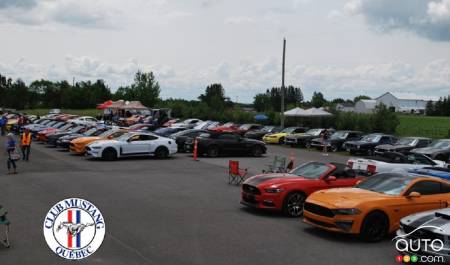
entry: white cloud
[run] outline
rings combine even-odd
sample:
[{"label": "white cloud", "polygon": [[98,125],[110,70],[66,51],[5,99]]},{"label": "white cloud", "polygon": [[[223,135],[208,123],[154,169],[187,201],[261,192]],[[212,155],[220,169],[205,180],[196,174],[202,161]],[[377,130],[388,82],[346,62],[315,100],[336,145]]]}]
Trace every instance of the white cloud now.
[{"label": "white cloud", "polygon": [[[277,59],[271,58],[258,62],[242,61],[237,64],[222,62],[215,66],[199,70],[193,69],[179,69],[166,65],[155,65],[141,64],[133,58],[127,62],[116,64],[89,57],[76,57],[67,55],[64,65],[52,65],[48,67],[29,63],[22,59],[10,64],[0,63],[0,74],[17,78],[21,78],[28,82],[40,78],[55,80],[65,79],[70,80],[74,77],[78,80],[89,80],[104,79],[113,89],[132,83],[135,71],[154,71],[162,89],[163,97],[185,98],[192,99],[197,97],[207,85],[216,82],[222,83],[226,90],[227,95],[235,99],[237,95],[241,101],[252,102],[253,97],[256,93],[260,93],[273,86],[279,86],[281,82],[280,63]],[[367,94],[374,97],[388,91],[404,94],[435,96],[444,96],[449,93],[450,81],[450,60],[436,60],[418,68],[406,63],[364,64],[349,67],[327,66],[287,65],[286,83],[302,87],[306,97],[310,97],[314,91],[321,91],[329,99],[338,97],[351,98],[360,94]]]}]

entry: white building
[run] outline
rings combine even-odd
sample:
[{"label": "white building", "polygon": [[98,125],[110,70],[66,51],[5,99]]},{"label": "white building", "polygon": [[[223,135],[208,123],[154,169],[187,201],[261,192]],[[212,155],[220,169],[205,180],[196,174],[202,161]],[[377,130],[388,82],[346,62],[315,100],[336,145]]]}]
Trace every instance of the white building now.
[{"label": "white building", "polygon": [[355,104],[354,111],[357,113],[370,113],[374,112],[377,102],[376,100],[372,100],[362,99],[364,100],[360,100]]},{"label": "white building", "polygon": [[350,103],[344,102],[346,103],[340,103],[336,104],[336,110],[344,112],[354,112],[355,110],[354,104]]},{"label": "white building", "polygon": [[413,95],[395,95],[392,93],[388,92],[375,99],[378,104],[382,103],[392,110],[396,112],[411,113],[421,113],[421,114],[425,113],[426,105],[428,100],[437,100],[431,97],[425,98],[420,99]]}]

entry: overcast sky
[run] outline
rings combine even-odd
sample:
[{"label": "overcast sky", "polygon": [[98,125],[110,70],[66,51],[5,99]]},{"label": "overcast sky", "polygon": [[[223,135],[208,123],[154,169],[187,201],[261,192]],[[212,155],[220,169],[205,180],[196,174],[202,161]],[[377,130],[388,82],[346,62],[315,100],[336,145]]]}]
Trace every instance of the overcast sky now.
[{"label": "overcast sky", "polygon": [[131,83],[136,70],[154,71],[162,89],[162,96],[191,99],[196,98],[209,83],[220,82],[225,87],[227,96],[242,102],[252,102],[253,96],[273,86],[281,86],[281,58],[283,37],[287,37],[287,61],[286,84],[301,86],[307,99],[316,91],[321,91],[329,100],[336,97],[351,98],[359,94],[378,96],[387,91],[420,96],[442,96],[450,94],[450,0],[196,0],[0,0],[0,74],[28,81],[43,78],[54,80],[68,79],[85,80],[104,79],[112,89]]}]

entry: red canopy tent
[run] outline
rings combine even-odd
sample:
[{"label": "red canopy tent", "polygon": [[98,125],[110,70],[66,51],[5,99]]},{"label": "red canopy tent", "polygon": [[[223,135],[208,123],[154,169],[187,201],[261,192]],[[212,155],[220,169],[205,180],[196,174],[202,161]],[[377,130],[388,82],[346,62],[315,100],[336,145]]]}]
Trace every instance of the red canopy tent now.
[{"label": "red canopy tent", "polygon": [[107,108],[113,104],[113,101],[111,100],[107,100],[109,101],[105,101],[104,103],[98,105],[97,108],[98,109],[103,110],[101,109],[105,109]]}]

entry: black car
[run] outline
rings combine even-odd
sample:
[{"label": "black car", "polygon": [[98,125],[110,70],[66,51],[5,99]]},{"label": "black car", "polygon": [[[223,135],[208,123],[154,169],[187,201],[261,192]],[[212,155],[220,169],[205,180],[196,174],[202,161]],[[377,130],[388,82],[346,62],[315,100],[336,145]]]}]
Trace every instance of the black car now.
[{"label": "black car", "polygon": [[450,160],[450,139],[440,139],[442,140],[437,140],[433,142],[427,147],[422,148],[418,148],[411,150],[411,152],[416,153],[423,154],[428,156],[431,158],[442,161],[447,162]]},{"label": "black car", "polygon": [[83,126],[77,126],[73,128],[68,129],[70,130],[61,131],[51,134],[47,136],[47,144],[57,147],[57,140],[62,137],[68,135],[77,133],[81,133],[80,134],[85,132],[89,129],[87,127]]},{"label": "black car", "polygon": [[385,134],[377,133],[369,134],[357,141],[348,141],[344,143],[347,151],[352,155],[358,153],[372,156],[374,154],[374,150],[376,146],[384,144],[395,144],[398,139],[394,136]]},{"label": "black car", "polygon": [[270,133],[276,133],[281,131],[281,127],[273,126],[264,126],[263,128],[259,130],[249,131],[244,134],[244,137],[251,139],[260,140],[262,140],[262,137],[267,134]]},{"label": "black car", "polygon": [[156,133],[154,134],[165,137],[168,137],[173,134],[178,132],[186,130],[188,128],[177,127],[171,128],[173,127],[165,127],[157,129],[152,133]]},{"label": "black car", "polygon": [[60,137],[56,142],[57,147],[60,147],[65,149],[69,149],[70,147],[70,142],[75,139],[77,138],[84,137],[93,137],[97,136],[110,129],[109,127],[103,127],[99,128],[95,127],[83,133],[74,133]]},{"label": "black car", "polygon": [[208,132],[208,130],[198,129],[190,129],[182,131],[173,134],[168,137],[174,139],[177,144],[178,148],[178,152],[184,152],[185,145],[186,141],[190,138],[194,138],[200,135],[200,134]]},{"label": "black car", "polygon": [[[197,151],[199,155],[207,154],[210,157],[216,157],[220,155],[250,155],[258,157],[266,153],[266,147],[264,142],[252,139],[244,138],[238,134],[227,132],[217,132],[211,131],[206,133],[200,134],[197,138]],[[193,151],[194,147],[194,138],[189,138],[185,144],[185,150],[189,151]]]},{"label": "black car", "polygon": [[337,131],[331,135],[329,139],[324,143],[322,139],[323,138],[316,138],[311,141],[311,146],[314,147],[322,149],[324,145],[325,143],[327,147],[327,148],[333,152],[336,152],[341,150],[345,150],[345,148],[344,143],[348,141],[356,141],[360,140],[363,134],[362,132],[358,131],[348,131],[344,130],[342,131]]},{"label": "black car", "polygon": [[392,144],[385,144],[379,145],[375,148],[374,152],[377,154],[382,154],[386,152],[394,152],[407,153],[412,150],[412,149],[425,147],[429,145],[432,141],[430,138],[416,137],[403,137],[405,138],[400,138],[396,143]]},{"label": "black car", "polygon": [[306,148],[310,148],[311,146],[311,141],[316,138],[317,138],[323,133],[324,133],[327,129],[330,134],[334,133],[334,129],[315,128],[317,129],[310,129],[303,133],[296,133],[288,135],[285,138],[285,143],[291,146],[291,147],[298,146],[305,146]]}]

